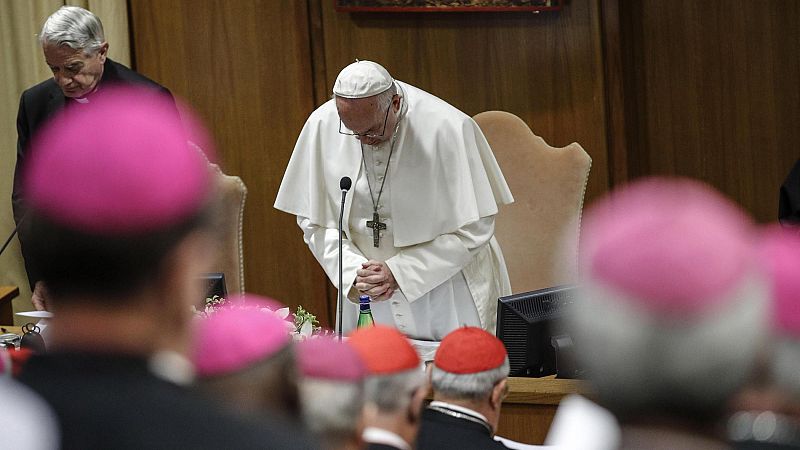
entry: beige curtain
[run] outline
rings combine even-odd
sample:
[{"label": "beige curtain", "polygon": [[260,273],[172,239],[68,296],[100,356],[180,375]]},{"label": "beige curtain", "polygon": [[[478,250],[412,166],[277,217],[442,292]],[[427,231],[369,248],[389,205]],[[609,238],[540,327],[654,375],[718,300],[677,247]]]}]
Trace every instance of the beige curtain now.
[{"label": "beige curtain", "polygon": [[[25,89],[45,80],[51,76],[37,41],[37,35],[45,19],[61,6],[66,4],[84,7],[95,13],[103,23],[111,58],[126,65],[130,63],[129,29],[126,4],[126,0],[85,0],[81,1],[45,0],[0,0],[0,79],[4,80],[0,88],[0,239],[2,244],[14,228],[14,223],[11,205],[11,195],[16,154],[16,117],[20,95]],[[20,295],[14,302],[14,311],[31,310],[30,293],[18,242],[15,238],[10,247],[0,257],[0,285],[15,285],[20,287]]]}]

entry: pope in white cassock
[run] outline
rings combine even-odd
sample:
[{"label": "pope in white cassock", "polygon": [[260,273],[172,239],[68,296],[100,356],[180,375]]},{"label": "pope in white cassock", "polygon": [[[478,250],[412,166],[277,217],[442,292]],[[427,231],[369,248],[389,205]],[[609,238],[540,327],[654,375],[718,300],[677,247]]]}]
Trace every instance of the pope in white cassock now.
[{"label": "pope in white cassock", "polygon": [[302,129],[280,187],[274,208],[296,215],[304,239],[334,285],[338,286],[338,223],[341,198],[340,179],[347,176],[356,181],[344,205],[343,282],[347,295],[342,320],[345,333],[356,326],[359,294],[371,295],[374,321],[393,326],[412,338],[437,341],[459,326],[471,325],[495,332],[497,298],[511,292],[503,256],[493,233],[498,204],[508,204],[514,200],[485,138],[474,120],[439,98],[406,83],[394,80],[381,65],[368,61],[358,61],[341,70],[333,89],[334,97],[312,113]]}]

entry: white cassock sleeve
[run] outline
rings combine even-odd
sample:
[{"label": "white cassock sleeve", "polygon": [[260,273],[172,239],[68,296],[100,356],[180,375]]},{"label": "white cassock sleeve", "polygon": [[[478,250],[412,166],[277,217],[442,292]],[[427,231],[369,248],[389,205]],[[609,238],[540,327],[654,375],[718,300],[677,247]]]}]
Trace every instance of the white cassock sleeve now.
[{"label": "white cassock sleeve", "polygon": [[398,253],[386,261],[396,280],[400,289],[411,303],[463,270],[471,261],[474,253],[488,243],[494,234],[495,216],[491,215],[463,226],[454,232],[441,235],[431,241],[399,249]]},{"label": "white cassock sleeve", "polygon": [[[297,215],[297,223],[303,233],[305,242],[330,279],[338,289],[338,229],[327,228],[313,223],[310,219]],[[357,303],[358,297],[354,288],[348,290],[354,283],[357,270],[361,268],[362,264],[368,260],[348,238],[343,235],[342,246],[342,267],[343,287],[346,291],[349,299]]]},{"label": "white cassock sleeve", "polygon": [[[399,249],[397,254],[386,261],[400,289],[408,300],[412,302],[454,276],[470,263],[474,252],[486,245],[494,234],[495,216],[488,216],[466,225],[451,233],[441,235],[431,241]],[[303,232],[304,240],[333,283],[338,286],[338,230],[323,227],[313,223],[307,218],[297,215],[297,223]],[[367,259],[351,241],[345,238],[343,242],[343,286],[347,287],[352,286],[356,276],[356,272]],[[353,301],[357,301],[358,296],[348,290],[348,298]]]}]

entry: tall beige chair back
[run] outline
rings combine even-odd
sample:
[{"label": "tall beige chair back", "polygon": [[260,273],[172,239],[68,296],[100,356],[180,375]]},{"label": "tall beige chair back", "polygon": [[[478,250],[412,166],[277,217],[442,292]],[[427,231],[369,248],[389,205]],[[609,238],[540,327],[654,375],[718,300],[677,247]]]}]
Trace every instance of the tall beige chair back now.
[{"label": "tall beige chair back", "polygon": [[[221,207],[219,222],[221,241],[219,247],[220,252],[211,271],[224,273],[228,294],[245,293],[243,245],[243,229],[244,211],[247,189],[240,177],[225,174],[218,165],[209,163],[214,176],[215,188],[220,199]],[[202,152],[198,146],[190,142],[193,147]]]},{"label": "tall beige chair back", "polygon": [[577,281],[577,247],[584,196],[592,160],[579,144],[573,143],[563,148],[550,147],[541,137],[535,135],[522,119],[510,113],[501,111],[486,111],[474,117],[490,145],[515,199],[513,204],[501,206],[496,221],[495,234],[504,254],[514,294],[573,282]]}]

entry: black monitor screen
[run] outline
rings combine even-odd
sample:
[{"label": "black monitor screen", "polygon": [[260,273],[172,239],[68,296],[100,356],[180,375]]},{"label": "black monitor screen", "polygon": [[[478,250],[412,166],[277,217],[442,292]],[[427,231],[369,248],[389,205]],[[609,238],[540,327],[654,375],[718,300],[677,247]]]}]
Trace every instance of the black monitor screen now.
[{"label": "black monitor screen", "polygon": [[[502,297],[498,299],[497,336],[504,344],[509,356],[511,376],[539,377],[556,374],[556,343],[561,342],[572,342],[568,334],[564,332],[560,319],[572,306],[575,288],[571,286],[558,286],[549,288]],[[561,370],[558,376],[562,376]]]},{"label": "black monitor screen", "polygon": [[220,272],[214,273],[206,273],[201,276],[201,282],[203,283],[205,294],[201,304],[204,304],[206,298],[210,298],[216,295],[222,298],[227,298],[227,293],[224,274]]}]

